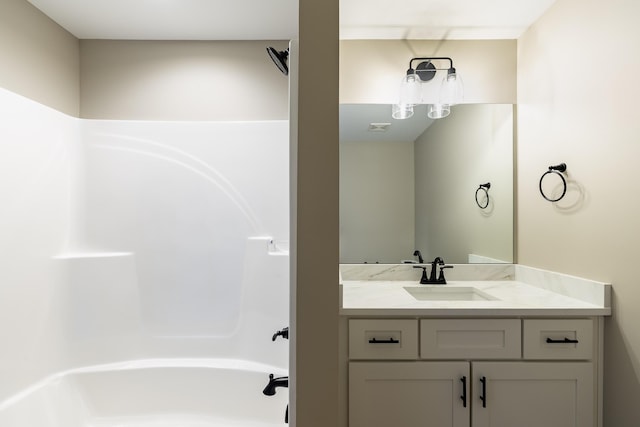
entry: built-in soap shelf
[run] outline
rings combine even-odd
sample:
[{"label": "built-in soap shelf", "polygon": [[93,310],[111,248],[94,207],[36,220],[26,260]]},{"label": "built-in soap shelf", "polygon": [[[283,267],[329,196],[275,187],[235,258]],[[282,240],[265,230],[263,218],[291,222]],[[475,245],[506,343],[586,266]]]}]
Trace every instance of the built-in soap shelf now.
[{"label": "built-in soap shelf", "polygon": [[253,241],[264,241],[266,245],[267,254],[271,256],[289,256],[289,240],[280,240],[273,237],[267,236],[258,236],[256,237],[249,237],[248,240]]},{"label": "built-in soap shelf", "polygon": [[67,253],[63,253],[52,257],[53,259],[58,260],[81,259],[101,258],[124,257],[132,256],[135,255],[131,252],[69,252]]}]

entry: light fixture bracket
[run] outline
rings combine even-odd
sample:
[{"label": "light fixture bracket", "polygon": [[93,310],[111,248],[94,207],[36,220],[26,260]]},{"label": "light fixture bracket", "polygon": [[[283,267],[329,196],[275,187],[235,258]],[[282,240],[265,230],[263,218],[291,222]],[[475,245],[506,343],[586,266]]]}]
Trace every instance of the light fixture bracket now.
[{"label": "light fixture bracket", "polygon": [[416,75],[417,74],[421,81],[425,81],[424,82],[432,80],[435,76],[437,71],[435,65],[430,61],[423,61],[418,64],[415,70]]},{"label": "light fixture bracket", "polygon": [[[437,71],[442,70],[446,70],[450,74],[455,72],[452,59],[449,57],[415,57],[410,60],[409,65],[409,69],[407,70],[407,74],[417,74],[420,78],[420,80],[425,82],[433,79]],[[449,61],[449,68],[438,68],[432,61]],[[413,65],[413,61],[421,61],[414,69]]]}]

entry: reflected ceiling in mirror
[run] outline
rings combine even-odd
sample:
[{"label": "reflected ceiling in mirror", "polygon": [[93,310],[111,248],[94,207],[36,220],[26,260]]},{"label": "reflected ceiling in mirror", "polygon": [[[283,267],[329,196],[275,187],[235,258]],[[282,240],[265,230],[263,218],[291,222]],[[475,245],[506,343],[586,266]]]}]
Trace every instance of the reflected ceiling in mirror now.
[{"label": "reflected ceiling in mirror", "polygon": [[[426,261],[440,255],[448,263],[487,262],[513,262],[513,105],[487,104],[467,104],[453,107],[449,117],[435,121],[427,118],[426,106],[418,106],[413,117],[406,120],[391,119],[391,105],[342,104],[340,110],[340,263],[398,263],[411,260],[414,249],[421,250]],[[476,203],[475,194],[479,186],[490,182],[488,206],[484,209]]]},{"label": "reflected ceiling in mirror", "polygon": [[[384,104],[340,104],[340,118],[339,134],[341,142],[370,142],[374,141],[387,142],[413,142],[435,121],[427,117],[427,105],[420,105],[414,106],[414,115],[408,119],[398,120],[391,118],[392,106]],[[387,122],[390,126],[384,131],[370,130],[372,124],[381,124]]]}]

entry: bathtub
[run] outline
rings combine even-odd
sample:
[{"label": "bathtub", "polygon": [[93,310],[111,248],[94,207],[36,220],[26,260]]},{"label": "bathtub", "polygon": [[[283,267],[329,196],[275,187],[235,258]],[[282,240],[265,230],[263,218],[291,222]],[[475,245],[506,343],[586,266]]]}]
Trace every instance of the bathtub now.
[{"label": "bathtub", "polygon": [[284,426],[285,409],[288,402],[288,389],[279,388],[275,396],[266,396],[261,392],[268,382],[270,373],[280,376],[287,375],[283,369],[248,361],[219,359],[152,359],[94,366],[71,370],[53,375],[0,403],[0,426],[7,427],[265,427]]}]

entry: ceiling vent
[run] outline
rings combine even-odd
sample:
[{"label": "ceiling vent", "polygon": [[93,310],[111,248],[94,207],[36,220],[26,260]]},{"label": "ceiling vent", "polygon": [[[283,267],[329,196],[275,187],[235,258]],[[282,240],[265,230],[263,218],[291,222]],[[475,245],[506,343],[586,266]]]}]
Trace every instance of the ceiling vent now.
[{"label": "ceiling vent", "polygon": [[391,123],[370,123],[368,130],[368,131],[373,132],[385,132],[388,130],[391,125]]}]

